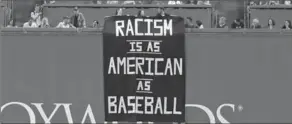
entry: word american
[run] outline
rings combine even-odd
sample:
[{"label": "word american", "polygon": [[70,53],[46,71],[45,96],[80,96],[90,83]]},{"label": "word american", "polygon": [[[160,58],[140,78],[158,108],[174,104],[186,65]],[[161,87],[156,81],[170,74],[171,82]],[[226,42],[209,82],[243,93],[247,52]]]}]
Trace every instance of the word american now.
[{"label": "word american", "polygon": [[117,74],[134,75],[138,74],[143,75],[153,76],[154,75],[183,75],[183,58],[160,58],[140,57],[111,57],[110,60],[108,68],[108,74]]},{"label": "word american", "polygon": [[[118,37],[119,36],[172,36],[173,34],[173,24],[172,26],[173,20],[171,19],[147,19],[137,18],[133,20],[130,19],[126,20],[116,20],[115,23],[116,36]],[[142,29],[145,29],[145,25],[147,27],[146,30],[146,31],[141,32],[138,31]],[[135,24],[132,24],[133,23]]]}]

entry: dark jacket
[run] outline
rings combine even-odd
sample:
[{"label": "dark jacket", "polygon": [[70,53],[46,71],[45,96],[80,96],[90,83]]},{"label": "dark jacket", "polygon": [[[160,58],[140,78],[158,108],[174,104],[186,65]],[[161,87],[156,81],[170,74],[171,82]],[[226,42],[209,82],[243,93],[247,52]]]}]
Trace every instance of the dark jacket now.
[{"label": "dark jacket", "polygon": [[170,15],[166,13],[165,13],[163,17],[159,12],[156,16],[156,17],[160,18],[165,17],[169,17]]},{"label": "dark jacket", "polygon": [[[281,29],[287,29],[286,25],[285,25],[281,27],[283,28]],[[287,27],[291,30],[292,29],[292,25],[290,25]]]},{"label": "dark jacket", "polygon": [[263,27],[259,24],[255,25],[252,25],[251,28],[254,29],[259,29]]},{"label": "dark jacket", "polygon": [[237,29],[244,28],[244,24],[241,22],[237,23],[233,22],[231,25],[232,30],[233,29]]},{"label": "dark jacket", "polygon": [[194,28],[197,27],[193,24],[185,24],[185,28]]},{"label": "dark jacket", "polygon": [[70,20],[71,20],[71,24],[73,24],[76,28],[85,27],[86,27],[86,21],[83,14],[79,12],[79,14],[77,16],[77,22],[75,22],[75,15],[73,15],[75,14],[71,15]]}]

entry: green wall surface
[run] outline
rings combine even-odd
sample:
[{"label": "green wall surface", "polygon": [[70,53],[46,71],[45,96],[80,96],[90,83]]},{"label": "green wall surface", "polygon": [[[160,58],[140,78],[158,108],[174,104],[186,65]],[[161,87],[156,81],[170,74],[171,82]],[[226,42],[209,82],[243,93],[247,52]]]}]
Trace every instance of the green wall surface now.
[{"label": "green wall surface", "polygon": [[[203,105],[210,109],[216,122],[222,122],[222,118],[215,113],[220,105],[228,103],[234,105],[234,110],[229,107],[224,107],[221,111],[224,118],[228,121],[234,123],[291,123],[292,85],[292,32],[234,32],[195,32],[186,34],[186,82],[186,101],[187,105],[186,112],[186,122],[209,123],[210,120],[205,112],[198,108],[189,108],[190,104],[196,104]],[[102,33],[92,31],[78,33],[73,31],[66,32],[58,31],[52,32],[32,31],[22,32],[3,31],[0,38],[1,44],[1,95],[1,105],[14,101],[22,102],[30,106],[34,112],[38,123],[44,122],[36,108],[30,103],[43,103],[44,111],[49,115],[55,106],[54,103],[70,103],[72,116],[75,123],[80,123],[83,118],[86,109],[89,103],[92,108],[96,122],[104,122],[103,73]],[[25,122],[29,122],[29,117],[25,109],[19,106],[11,106],[4,109],[1,113],[1,121],[4,123]],[[67,123],[67,118],[64,108],[60,108],[55,114],[52,119],[52,123]]]}]

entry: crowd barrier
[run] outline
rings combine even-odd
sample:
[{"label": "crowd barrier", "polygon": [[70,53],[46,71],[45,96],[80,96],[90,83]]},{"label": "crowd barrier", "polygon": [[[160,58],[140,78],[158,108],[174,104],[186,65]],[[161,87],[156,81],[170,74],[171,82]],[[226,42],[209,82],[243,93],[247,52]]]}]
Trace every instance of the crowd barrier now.
[{"label": "crowd barrier", "polygon": [[[81,11],[84,15],[87,23],[87,25],[92,25],[93,20],[98,20],[102,26],[104,22],[104,17],[114,15],[116,10],[119,8],[125,8],[123,12],[123,14],[128,15],[137,15],[139,10],[144,9],[146,17],[147,16],[155,16],[158,10],[154,9],[160,7],[157,5],[110,5],[104,4],[106,5],[101,5],[93,4],[95,5],[85,4],[76,4],[78,5],[73,4],[67,5],[69,4],[46,4],[48,5],[44,5],[44,9],[43,10],[44,16],[48,17],[51,24],[51,25],[55,26],[63,19],[61,18],[65,16],[69,16],[72,14],[74,6],[78,6],[80,9],[80,13]],[[201,6],[197,5],[166,5],[164,6],[166,9],[167,13],[174,15],[185,17],[192,17],[195,24],[196,19],[197,20],[201,20],[206,28],[210,28],[212,25],[212,6],[204,5]]]},{"label": "crowd barrier", "polygon": [[281,28],[284,24],[285,20],[292,20],[292,6],[288,5],[283,5],[271,6],[267,6],[264,5],[260,6],[250,6],[249,19],[250,24],[251,24],[253,19],[256,18],[258,18],[263,27],[268,25],[268,19],[271,18],[275,21],[276,25],[274,25],[278,28]]},{"label": "crowd barrier", "polygon": [[[267,31],[261,30],[238,30],[234,31],[209,29],[186,33],[186,69],[187,73],[186,78],[186,101],[187,105],[186,112],[186,122],[191,123],[209,123],[208,115],[204,111],[199,108],[190,108],[193,104],[202,105],[209,109],[211,113],[217,121],[220,117],[216,114],[222,104],[234,105],[234,109],[225,106],[221,112],[224,118],[230,122],[235,123],[292,123],[291,113],[292,73],[292,32],[282,32],[278,30]],[[102,36],[101,32],[94,29],[86,29],[78,32],[72,29],[46,29],[42,30],[30,29],[3,29],[0,36],[1,46],[1,84],[0,101],[1,105],[14,101],[22,102],[31,107],[37,118],[37,122],[43,123],[39,111],[30,103],[44,103],[43,107],[47,117],[53,111],[54,103],[66,103],[70,104],[71,116],[75,123],[80,123],[83,118],[86,109],[90,103],[96,122],[104,122],[103,75],[103,59]],[[25,122],[29,122],[29,117],[25,109],[16,105],[13,107],[7,107],[1,113],[1,123]],[[59,108],[52,118],[52,122],[59,123],[66,123],[68,118],[68,113],[65,113],[64,108]],[[90,122],[89,115],[86,122]]]}]

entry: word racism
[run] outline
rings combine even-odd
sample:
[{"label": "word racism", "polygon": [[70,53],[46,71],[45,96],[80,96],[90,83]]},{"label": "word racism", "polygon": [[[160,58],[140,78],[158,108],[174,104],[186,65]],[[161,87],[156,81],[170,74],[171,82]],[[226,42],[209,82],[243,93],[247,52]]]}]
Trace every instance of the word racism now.
[{"label": "word racism", "polygon": [[[118,37],[119,36],[168,36],[168,35],[172,36],[173,34],[172,23],[173,23],[172,19],[143,19],[138,18],[134,19],[134,24],[132,24],[132,20],[131,19],[125,20],[119,20],[115,21],[116,36]],[[143,25],[143,26],[140,26],[141,27],[144,29],[144,25],[146,25],[147,25],[147,31],[139,32],[139,28],[139,25]],[[153,32],[154,29],[158,29],[160,31],[153,33]]]},{"label": "word racism", "polygon": [[[110,63],[108,69],[108,74],[116,74],[135,75],[137,74],[144,75],[152,76],[157,75],[183,75],[183,59],[181,58],[167,58],[166,60],[163,58],[159,58],[141,57],[111,57],[110,59]],[[159,67],[162,66],[164,67]],[[146,69],[144,68],[147,67]]]}]

